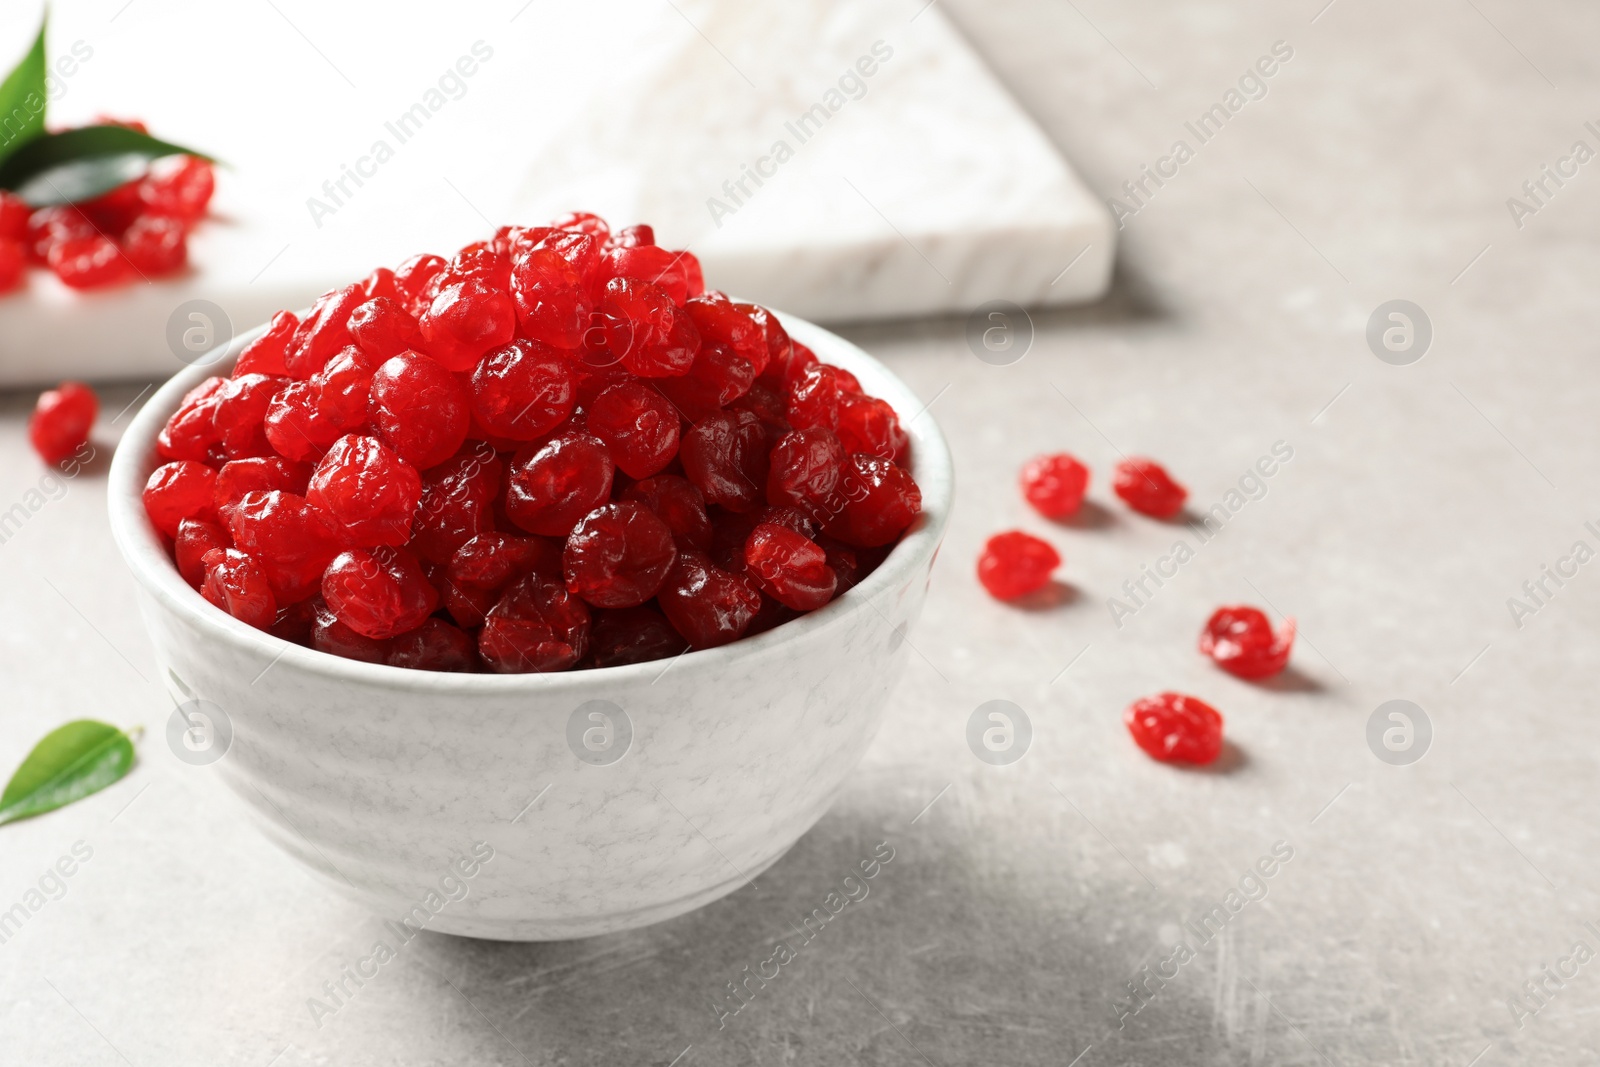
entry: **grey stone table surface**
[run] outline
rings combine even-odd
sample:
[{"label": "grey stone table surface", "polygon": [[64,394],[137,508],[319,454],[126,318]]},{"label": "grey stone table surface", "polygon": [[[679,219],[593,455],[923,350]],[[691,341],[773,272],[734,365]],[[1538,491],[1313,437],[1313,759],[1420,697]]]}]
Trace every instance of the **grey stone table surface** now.
[{"label": "grey stone table surface", "polygon": [[[27,520],[0,545],[0,763],[11,766],[54,724],[84,715],[147,727],[139,764],[124,782],[66,810],[0,829],[0,910],[43,886],[45,900],[0,945],[0,1062],[19,1065],[830,1064],[1575,1064],[1600,1058],[1600,848],[1595,701],[1600,509],[1593,289],[1600,278],[1596,8],[1572,0],[1520,7],[1505,0],[992,3],[947,0],[948,11],[1096,190],[1125,206],[1116,290],[1096,308],[1037,315],[1027,356],[1003,367],[974,358],[959,320],[849,330],[929,401],[955,452],[960,495],[912,662],[874,746],[827,816],[758,882],[696,913],[634,933],[570,943],[506,945],[422,934],[318,1026],[306,1004],[382,935],[381,920],[334,896],[256,836],[160,740],[168,705],[106,527],[102,469],[48,484],[23,439],[29,395],[0,404],[0,507],[27,501]],[[1131,698],[1168,687],[1201,695],[1226,713],[1231,747],[1217,768],[1189,772],[1153,763],[1130,744],[1120,714]],[[1287,676],[1255,686],[1219,673],[1193,647],[1209,609],[1241,600],[1298,618],[1301,636]],[[1047,536],[1067,559],[1055,598],[1025,610],[988,600],[971,574],[983,538],[1013,525]],[[1160,456],[1225,520],[1213,537],[1129,514],[1106,491],[1118,453]],[[865,899],[848,907],[734,1015],[726,994],[881,841],[895,850]],[[1053,526],[1026,511],[1013,482],[1023,459],[1062,448],[1094,466],[1091,504],[1080,521]],[[1005,767],[980,762],[965,742],[969,715],[994,698],[1017,703],[1033,727],[1026,755]],[[1399,298],[1420,306],[1432,328],[1426,354],[1405,365],[1379,360],[1366,339],[1374,309]],[[1368,719],[1394,698],[1422,708],[1407,752],[1368,744]],[[141,385],[109,388],[98,440],[109,447]]]}]

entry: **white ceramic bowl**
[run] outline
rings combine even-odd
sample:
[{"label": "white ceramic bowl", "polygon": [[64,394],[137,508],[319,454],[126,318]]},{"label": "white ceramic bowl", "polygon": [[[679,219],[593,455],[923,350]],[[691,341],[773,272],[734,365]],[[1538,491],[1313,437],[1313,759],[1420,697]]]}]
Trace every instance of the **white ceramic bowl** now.
[{"label": "white ceramic bowl", "polygon": [[[138,414],[115,454],[109,488],[113,537],[141,586],[141,605],[164,680],[177,704],[199,700],[216,724],[212,753],[232,728],[225,754],[199,771],[219,777],[273,842],[384,917],[455,934],[511,940],[554,940],[618,931],[668,919],[733,892],[773,863],[820,818],[876,733],[888,697],[910,654],[904,631],[918,618],[952,499],[952,470],[946,443],[919,399],[884,367],[852,344],[811,324],[782,315],[784,326],[824,361],[847,369],[896,409],[912,440],[912,468],[922,493],[924,514],[868,579],[822,609],[752,638],[669,661],[549,675],[481,675],[420,672],[342,659],[286,642],[237,621],[206,602],[180,578],[142,508],[141,490],[155,465],[154,439],[187,390],[212,373],[228,373],[239,350],[259,331],[235,339],[219,359],[176,374]],[[176,710],[167,734],[176,739],[184,723]]]}]

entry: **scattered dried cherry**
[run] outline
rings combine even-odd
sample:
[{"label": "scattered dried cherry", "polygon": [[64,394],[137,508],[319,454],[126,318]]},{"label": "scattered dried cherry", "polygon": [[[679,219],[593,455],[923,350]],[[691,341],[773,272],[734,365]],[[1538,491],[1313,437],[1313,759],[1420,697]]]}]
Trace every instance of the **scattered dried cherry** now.
[{"label": "scattered dried cherry", "polygon": [[1049,543],[1021,531],[1014,530],[1001,533],[989,538],[979,558],[977,569],[979,579],[989,593],[999,599],[1012,600],[1043,588],[1050,583],[1052,573],[1061,563],[1061,556]]},{"label": "scattered dried cherry", "polygon": [[1133,509],[1156,518],[1169,519],[1181,512],[1187,496],[1187,490],[1173,479],[1163,467],[1152,460],[1141,458],[1130,458],[1119,462],[1114,469],[1113,491]]},{"label": "scattered dried cherry", "polygon": [[1194,697],[1172,692],[1163,692],[1156,696],[1140,698],[1128,707],[1124,716],[1125,724],[1139,747],[1152,757],[1162,762],[1182,762],[1200,765],[1212,763],[1220,754],[1222,746],[1223,718],[1216,709]]},{"label": "scattered dried cherry", "polygon": [[1279,673],[1287,664],[1295,637],[1296,625],[1293,619],[1286,619],[1281,629],[1275,634],[1267,616],[1257,608],[1241,605],[1218,608],[1208,620],[1199,638],[1199,649],[1221,667],[1241,678],[1257,680]]},{"label": "scattered dried cherry", "polygon": [[1083,464],[1068,454],[1060,453],[1036,457],[1024,465],[1020,478],[1024,496],[1028,503],[1043,516],[1053,519],[1065,518],[1077,513],[1089,483],[1089,471]]},{"label": "scattered dried cherry", "polygon": [[87,442],[99,409],[98,398],[91,388],[79,382],[69,381],[42,393],[38,399],[28,425],[29,442],[44,462],[53,466],[73,455]]}]

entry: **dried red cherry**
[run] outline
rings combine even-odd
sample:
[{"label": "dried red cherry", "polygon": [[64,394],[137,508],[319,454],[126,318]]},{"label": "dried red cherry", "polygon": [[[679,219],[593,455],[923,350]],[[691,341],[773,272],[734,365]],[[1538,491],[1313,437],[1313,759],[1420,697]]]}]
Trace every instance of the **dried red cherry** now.
[{"label": "dried red cherry", "polygon": [[513,584],[490,609],[479,635],[479,651],[485,663],[496,673],[539,673],[569,669],[587,652],[591,616],[582,601],[568,592],[559,579],[533,573]]},{"label": "dried red cherry", "polygon": [[678,475],[662,474],[641,480],[628,487],[622,495],[622,499],[642,502],[667,524],[680,549],[690,548],[705,551],[711,547],[713,530],[707,511],[704,495],[691,483]]},{"label": "dried red cherry", "polygon": [[1004,600],[1012,600],[1043,588],[1049,584],[1052,572],[1061,564],[1061,556],[1049,543],[1021,531],[1014,530],[1001,533],[989,538],[979,558],[977,570],[980,581],[992,596]]},{"label": "dried red cherry", "polygon": [[1020,478],[1024,497],[1033,508],[1046,518],[1061,519],[1076,513],[1080,506],[1089,482],[1089,469],[1065,452],[1037,457],[1024,464]]},{"label": "dried red cherry", "polygon": [[769,470],[769,457],[765,429],[760,418],[749,411],[731,410],[714,415],[697,423],[683,435],[680,456],[687,477],[705,495],[706,501],[739,513],[758,507],[764,497]]},{"label": "dried red cherry", "polygon": [[203,519],[182,519],[174,540],[174,559],[181,577],[191,586],[198,589],[205,578],[204,558],[211,550],[231,547],[231,541],[226,532],[218,523]]},{"label": "dried red cherry", "polygon": [[338,440],[320,461],[310,479],[305,497],[328,517],[340,542],[349,547],[397,546],[406,545],[423,490],[418,471],[372,437],[351,434]]},{"label": "dried red cherry", "polygon": [[764,592],[787,607],[802,612],[815,610],[833,599],[838,578],[828,564],[825,551],[801,532],[775,522],[762,522],[754,528],[744,546],[746,570]]},{"label": "dried red cherry", "polygon": [[567,588],[595,607],[615,609],[638,606],[654,596],[678,555],[670,529],[653,511],[639,502],[623,501],[600,506],[584,517],[568,536],[564,554],[564,572]]},{"label": "dried red cherry", "polygon": [[830,534],[851,544],[863,547],[875,547],[892,543],[921,513],[921,492],[911,475],[890,460],[857,453],[846,460],[840,480],[840,493],[846,498],[841,513],[827,527]]},{"label": "dried red cherry", "polygon": [[1198,649],[1224,669],[1239,677],[1251,680],[1266,678],[1283,670],[1288,661],[1296,632],[1295,620],[1286,619],[1282,628],[1275,634],[1267,616],[1257,608],[1241,605],[1218,608],[1208,620],[1200,636]]},{"label": "dried red cherry", "polygon": [[616,466],[632,478],[646,478],[663,470],[678,452],[680,419],[672,404],[658,390],[643,382],[632,380],[613,385],[599,393],[587,408],[587,428],[606,443]]},{"label": "dried red cherry", "polygon": [[487,353],[472,372],[470,389],[472,413],[487,432],[513,441],[533,441],[559,426],[572,412],[576,399],[576,383],[570,359],[548,344],[520,338]]},{"label": "dried red cherry", "polygon": [[530,446],[517,453],[511,465],[505,503],[508,517],[527,532],[564,538],[582,518],[609,498],[613,477],[613,464],[604,442],[590,433],[570,432],[557,436],[538,446]]},{"label": "dried red cherry", "polygon": [[511,297],[475,278],[467,278],[444,286],[420,318],[419,325],[428,353],[441,365],[451,371],[470,371],[485,353],[511,341],[515,331],[516,311]]},{"label": "dried red cherry", "polygon": [[198,461],[180,460],[160,466],[151,474],[143,491],[142,500],[147,513],[155,527],[169,536],[175,536],[182,520],[186,518],[212,519],[216,514],[213,501],[216,474],[212,468]]},{"label": "dried red cherry", "polygon": [[353,549],[340,553],[328,566],[321,583],[322,596],[338,619],[363,636],[381,640],[394,637],[419,627],[438,605],[438,593],[426,578],[416,557],[404,549],[382,546],[371,550]]},{"label": "dried red cherry", "polygon": [[1119,462],[1114,469],[1113,491],[1134,510],[1150,516],[1163,519],[1171,518],[1181,511],[1187,496],[1187,490],[1173,479],[1163,467],[1152,460],[1141,458],[1130,458]]},{"label": "dried red cherry", "polygon": [[417,352],[405,352],[386,361],[372,375],[369,405],[370,420],[380,439],[402,458],[421,471],[449,459],[462,445],[471,423],[466,392],[456,377],[435,361]]},{"label": "dried red cherry", "polygon": [[28,425],[29,442],[44,462],[53,466],[73,455],[87,442],[99,409],[97,396],[90,387],[79,382],[69,381],[42,393],[38,399]]},{"label": "dried red cherry", "polygon": [[317,592],[324,570],[339,550],[333,531],[325,517],[301,496],[283,491],[252,491],[221,513],[221,517],[236,547],[249,553],[262,567],[280,605],[298,602]]},{"label": "dried red cherry", "polygon": [[1172,692],[1164,692],[1156,696],[1140,698],[1127,708],[1124,718],[1127,728],[1140,748],[1158,761],[1203,764],[1213,763],[1222,750],[1223,718],[1216,709],[1194,697]]},{"label": "dried red cherry", "polygon": [[761,607],[761,594],[744,576],[723,570],[702,554],[693,550],[681,552],[658,592],[658,603],[677,631],[695,648],[711,648],[731,642],[744,634]]},{"label": "dried red cherry", "polygon": [[202,560],[204,576],[200,591],[205,599],[241,621],[261,629],[268,629],[274,623],[278,610],[273,593],[262,569],[249,555],[234,548],[216,548],[208,552]]}]

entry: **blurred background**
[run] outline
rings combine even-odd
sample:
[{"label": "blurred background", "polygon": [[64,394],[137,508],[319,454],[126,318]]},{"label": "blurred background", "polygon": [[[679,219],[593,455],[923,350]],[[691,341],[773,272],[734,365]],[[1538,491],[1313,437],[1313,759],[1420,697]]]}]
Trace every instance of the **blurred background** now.
[{"label": "blurred background", "polygon": [[[229,6],[110,0],[53,6],[50,50],[94,49],[51,108],[53,122],[123,115],[222,159],[212,217],[194,231],[191,273],[161,284],[76,297],[39,272],[0,305],[0,511],[42,484],[24,429],[39,386],[80,374],[102,386],[102,455],[153,384],[184,365],[165,340],[168,318],[185,300],[211,300],[238,331],[373,267],[576,207],[643,222],[702,257],[709,284],[838,326],[918,391],[955,451],[959,497],[909,669],[873,748],[833,809],[761,882],[683,918],[626,935],[553,945],[500,945],[427,934],[339,1017],[313,1026],[305,1000],[371,943],[380,920],[330,895],[214,803],[208,782],[148,738],[128,779],[72,808],[0,829],[0,910],[80,840],[95,858],[0,951],[0,1047],[20,1064],[830,1063],[1569,1064],[1599,1054],[1600,926],[1595,809],[1600,729],[1584,710],[1595,667],[1600,584],[1584,567],[1520,614],[1510,604],[1600,522],[1591,293],[1600,270],[1594,6],[1482,0],[1137,3],[1118,0],[823,3],[498,3],[423,9],[252,0]],[[105,521],[103,467],[91,466],[0,543],[0,667],[8,682],[0,763],[13,766],[52,725],[83,714],[155,729],[170,711]],[[1106,490],[1111,464],[1130,453],[1159,457],[1208,509],[1281,442],[1294,457],[1131,616],[1111,605],[1188,531],[1132,517]],[[867,900],[725,1027],[711,1007],[858,858],[886,839],[898,854]],[[1186,772],[1149,762],[1127,739],[1120,712],[1132,698],[1171,687],[1222,708],[1236,755],[1214,771]],[[1258,687],[1221,675],[1192,649],[1211,609],[1238,601],[1298,619],[1301,636],[1287,682]],[[971,574],[983,539],[1013,525],[1049,539],[1065,556],[1061,602],[1027,611],[988,599]],[[1054,525],[1031,514],[1015,489],[1022,461],[1072,451],[1095,471],[1084,520]],[[1260,859],[1293,856],[1176,977],[1167,965],[1183,923],[1221,903]],[[1008,766],[985,764],[966,745],[967,717],[990,699],[1013,700],[1032,720],[1031,746]],[[1411,700],[1430,725],[1415,758],[1397,765],[1368,740],[1376,708]],[[327,215],[307,205],[385,138],[396,151]],[[1392,301],[1405,301],[1427,338],[1399,352],[1378,341]],[[20,56],[40,19],[35,4],[0,12],[0,51]],[[727,190],[787,136],[796,152],[738,203]],[[842,102],[806,144],[785,128],[833,90]],[[436,89],[443,102],[404,144],[386,128]],[[857,95],[839,79],[881,41],[891,50]],[[982,343],[995,301],[1015,339],[1002,353]],[[439,85],[481,41],[476,73]]]}]

